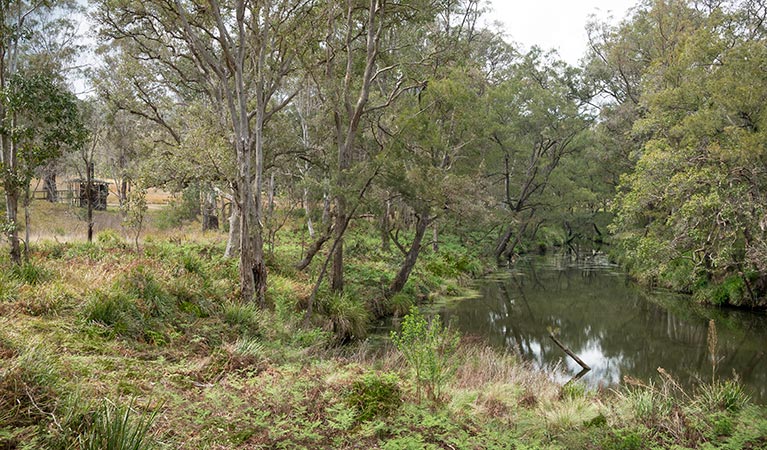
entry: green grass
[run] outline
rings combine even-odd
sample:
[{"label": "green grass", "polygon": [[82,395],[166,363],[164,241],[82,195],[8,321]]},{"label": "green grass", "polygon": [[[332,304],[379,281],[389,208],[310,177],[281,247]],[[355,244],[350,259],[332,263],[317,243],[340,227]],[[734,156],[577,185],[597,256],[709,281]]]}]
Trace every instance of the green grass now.
[{"label": "green grass", "polygon": [[680,392],[665,380],[611,392],[594,393],[577,384],[562,388],[512,355],[464,342],[453,348],[447,375],[439,377],[439,401],[426,401],[417,394],[423,379],[414,377],[402,353],[391,347],[373,348],[364,338],[369,324],[378,314],[405,314],[421,300],[462,289],[466,274],[483,272],[478,259],[445,236],[444,253],[434,254],[427,248],[404,292],[386,301],[380,296],[402,260],[400,254],[382,252],[373,227],[350,230],[346,295],[332,295],[322,286],[313,323],[304,327],[303,312],[317,272],[318,260],[304,273],[290,268],[300,255],[300,234],[289,224],[280,235],[269,267],[268,310],[237,300],[238,262],[222,258],[224,234],[194,234],[190,226],[177,234],[148,235],[139,254],[116,231],[100,233],[94,244],[46,242],[34,247],[32,266],[12,269],[7,259],[0,259],[0,448],[58,449],[99,448],[245,449],[254,448],[500,448],[537,449],[764,448],[767,443],[767,411],[748,400],[737,381],[722,379],[689,392]]}]

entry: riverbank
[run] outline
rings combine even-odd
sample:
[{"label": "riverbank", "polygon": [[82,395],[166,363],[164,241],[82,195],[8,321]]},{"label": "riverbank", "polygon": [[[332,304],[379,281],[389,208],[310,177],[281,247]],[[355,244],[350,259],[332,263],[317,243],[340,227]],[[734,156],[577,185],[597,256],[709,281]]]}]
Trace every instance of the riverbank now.
[{"label": "riverbank", "polygon": [[[221,258],[221,239],[198,236],[194,241],[148,238],[138,254],[113,233],[103,233],[96,244],[47,242],[36,246],[30,265],[12,269],[4,260],[0,288],[0,357],[2,361],[0,440],[5,448],[100,448],[105,439],[128,439],[127,424],[157,448],[637,448],[680,446],[690,448],[763,448],[767,443],[767,412],[748,401],[738,384],[722,380],[690,391],[679,389],[670,376],[657,385],[635,383],[619,391],[589,391],[576,384],[563,388],[517,358],[464,339],[449,363],[455,367],[436,402],[420,395],[410,367],[397,349],[372,350],[364,341],[339,346],[339,333],[354,332],[355,298],[328,297],[313,327],[302,327],[301,302],[308,291],[309,275],[282,273],[277,258],[271,261],[269,299],[274,308],[263,311],[236,302],[236,264]],[[349,267],[358,281],[365,266]]]}]

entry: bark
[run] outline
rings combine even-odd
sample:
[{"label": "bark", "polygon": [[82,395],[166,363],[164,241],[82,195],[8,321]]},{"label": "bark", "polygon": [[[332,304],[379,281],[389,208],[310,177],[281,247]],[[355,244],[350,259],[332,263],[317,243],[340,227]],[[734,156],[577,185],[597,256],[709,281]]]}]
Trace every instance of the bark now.
[{"label": "bark", "polygon": [[240,238],[240,214],[239,209],[233,201],[230,208],[231,210],[229,220],[229,228],[227,244],[225,250],[224,257],[229,258],[238,254]]},{"label": "bark", "polygon": [[564,352],[574,360],[586,371],[590,371],[592,369],[588,365],[573,352],[558,340],[554,335],[555,334],[550,333],[549,335],[556,345],[560,347]]},{"label": "bark", "polygon": [[310,238],[315,238],[315,232],[311,216],[311,210],[308,197],[308,188],[303,188],[303,196],[302,200],[306,218],[307,216],[307,227],[309,234]]},{"label": "bark", "polygon": [[[304,320],[304,324],[308,325],[311,319],[313,311],[313,305],[322,282],[327,270],[329,262],[334,256],[338,246],[340,245],[340,240],[335,239],[328,255],[325,259],[323,263],[311,294],[310,295],[307,306],[307,311]],[[350,222],[350,217],[353,216],[362,199],[378,173],[378,167],[375,172],[374,172],[363,187],[358,196],[357,201],[346,220],[340,223],[340,232],[335,235],[342,238]]]},{"label": "bark", "polygon": [[87,160],[86,158],[86,189],[87,213],[87,238],[88,242],[92,242],[93,238],[93,187],[94,167],[94,163]]},{"label": "bark", "polygon": [[330,198],[327,192],[323,192],[323,210],[322,214],[321,221],[323,225],[327,225],[330,219]]},{"label": "bark", "polygon": [[435,254],[439,252],[438,229],[438,225],[436,221],[434,221],[432,227],[432,250]]},{"label": "bark", "polygon": [[[338,226],[349,221],[346,213],[347,203],[343,193],[347,185],[344,173],[352,166],[352,154],[361,121],[368,104],[371,86],[376,72],[380,41],[383,30],[385,2],[369,0],[366,27],[365,64],[355,102],[353,97],[352,81],[356,73],[353,45],[356,29],[353,23],[353,3],[349,1],[346,13],[347,25],[345,38],[346,64],[341,103],[337,102],[334,118],[336,131],[336,142],[338,146],[338,170],[337,185],[339,193],[336,197],[336,237],[337,247],[334,253],[331,280],[331,289],[335,292],[341,292],[344,286],[343,269],[344,269],[343,256],[344,249],[343,234],[345,227]],[[329,79],[333,78],[333,66],[329,61],[326,73]],[[333,33],[335,27],[331,19],[328,32]],[[329,45],[328,55],[333,56]]]},{"label": "bark", "polygon": [[295,266],[297,270],[303,270],[311,264],[312,260],[326,242],[333,236],[332,229],[328,228],[326,232],[311,244],[307,250],[306,254],[302,260]]},{"label": "bark", "polygon": [[532,209],[529,215],[519,227],[517,231],[516,236],[514,240],[510,246],[508,246],[502,256],[506,258],[508,262],[513,260],[514,254],[514,249],[520,244],[526,230],[533,216],[535,211]]},{"label": "bark", "polygon": [[512,224],[507,227],[506,230],[501,237],[497,242],[494,251],[494,256],[496,260],[500,261],[501,258],[506,251],[509,242],[514,232],[515,226]]},{"label": "bark", "polygon": [[217,196],[214,189],[207,188],[202,193],[203,200],[202,211],[202,231],[215,230],[219,230],[219,222],[217,214]]},{"label": "bark", "polygon": [[30,243],[30,224],[31,226],[29,207],[31,199],[30,185],[27,185],[25,192],[25,195],[23,203],[24,209],[25,229],[24,252],[24,259],[25,263],[29,263]]},{"label": "bark", "polygon": [[389,235],[391,227],[390,221],[391,201],[390,199],[387,199],[385,203],[385,208],[381,222],[381,248],[383,252],[389,252],[391,248],[390,243],[390,239]]},{"label": "bark", "polygon": [[58,201],[57,184],[56,179],[56,175],[55,171],[51,170],[45,170],[43,177],[43,188],[46,194],[46,200],[49,202],[54,203]]},{"label": "bark", "polygon": [[389,287],[386,297],[390,297],[400,292],[404,287],[414,267],[420,253],[422,241],[428,227],[431,221],[428,215],[428,211],[425,211],[417,216],[416,229],[414,239],[406,256],[397,274]]},{"label": "bark", "polygon": [[344,252],[344,237],[345,228],[338,225],[348,223],[349,219],[346,214],[346,200],[344,196],[339,196],[336,200],[336,218],[335,241],[336,245],[333,254],[333,261],[331,279],[331,290],[334,292],[341,292],[344,288],[344,279],[343,275],[344,269],[344,264],[343,260]]},{"label": "bark", "polygon": [[18,224],[17,216],[18,206],[18,193],[14,186],[11,190],[6,184],[6,219],[8,226],[7,235],[10,245],[10,255],[11,259],[14,264],[21,264],[21,257],[20,244],[18,236]]}]

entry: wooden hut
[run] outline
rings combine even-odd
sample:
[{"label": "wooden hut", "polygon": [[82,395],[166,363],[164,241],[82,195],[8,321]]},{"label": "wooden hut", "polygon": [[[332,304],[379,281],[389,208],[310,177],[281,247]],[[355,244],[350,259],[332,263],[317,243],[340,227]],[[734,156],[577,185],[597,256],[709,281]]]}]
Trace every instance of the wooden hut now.
[{"label": "wooden hut", "polygon": [[[91,200],[94,210],[107,210],[107,198],[109,194],[109,182],[102,180],[92,179],[91,196]],[[88,207],[88,197],[87,180],[81,179],[69,180],[69,191],[71,195],[71,200],[74,205],[81,207]]]}]

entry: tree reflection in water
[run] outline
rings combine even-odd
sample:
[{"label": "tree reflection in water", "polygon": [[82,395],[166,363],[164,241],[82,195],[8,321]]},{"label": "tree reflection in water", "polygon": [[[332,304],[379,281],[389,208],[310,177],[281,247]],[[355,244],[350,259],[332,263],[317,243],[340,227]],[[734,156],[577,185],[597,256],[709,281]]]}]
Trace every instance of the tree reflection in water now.
[{"label": "tree reflection in water", "polygon": [[521,259],[513,269],[479,283],[480,297],[449,304],[441,311],[444,321],[453,320],[463,333],[483,336],[493,345],[515,352],[545,368],[560,365],[564,373],[559,375],[563,382],[580,371],[581,367],[565,355],[548,337],[549,328],[559,329],[559,339],[593,368],[582,379],[592,387],[610,387],[619,384],[625,374],[643,380],[657,379],[657,367],[663,367],[684,385],[690,387],[698,381],[710,381],[712,371],[706,342],[709,318],[715,321],[718,333],[718,354],[721,359],[717,367],[717,377],[732,377],[735,372],[758,402],[767,402],[767,318],[764,314],[693,306],[685,297],[663,292],[649,293],[631,283],[623,273],[601,254],[578,261],[563,257],[546,256]]}]

